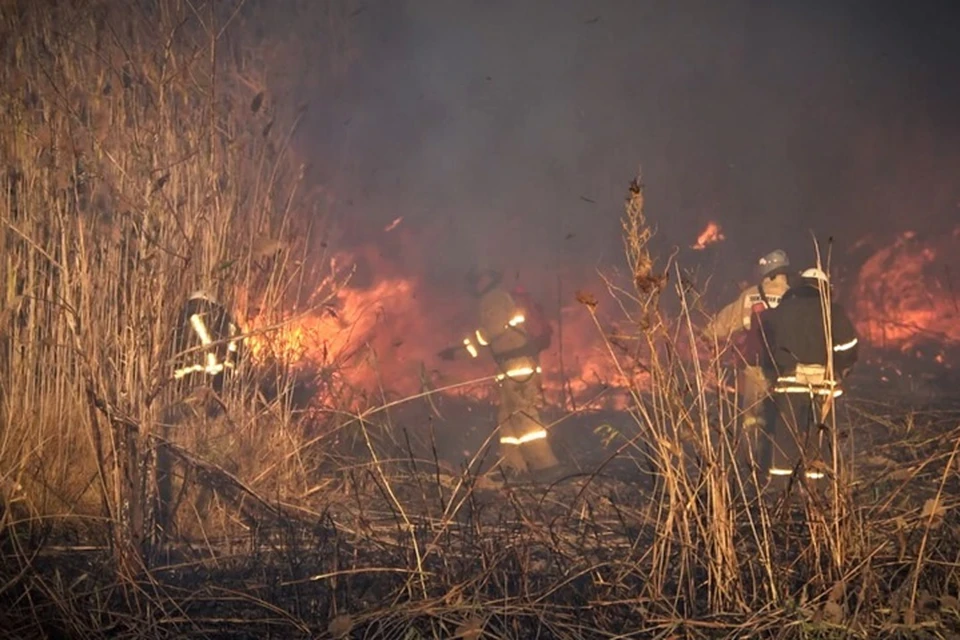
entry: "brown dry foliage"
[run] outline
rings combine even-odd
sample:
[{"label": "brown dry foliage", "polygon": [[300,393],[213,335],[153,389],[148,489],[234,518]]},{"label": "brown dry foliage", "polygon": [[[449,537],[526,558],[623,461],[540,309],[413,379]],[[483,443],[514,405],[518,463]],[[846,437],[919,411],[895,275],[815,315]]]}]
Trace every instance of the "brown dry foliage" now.
[{"label": "brown dry foliage", "polygon": [[[94,0],[78,3],[4,2],[0,110],[0,192],[0,275],[0,477],[20,485],[31,513],[63,517],[99,515],[123,528],[147,513],[128,513],[132,494],[149,504],[149,476],[131,479],[129,466],[150,470],[159,414],[170,401],[170,339],[181,302],[193,289],[209,289],[243,320],[259,313],[278,319],[282,310],[330,297],[336,280],[316,271],[325,263],[321,250],[305,265],[310,240],[324,224],[314,194],[303,186],[304,168],[290,152],[290,141],[304,109],[274,97],[286,89],[271,76],[269,39],[251,28],[269,7],[255,1],[198,5],[186,2],[134,3]],[[257,490],[292,491],[304,488],[302,461],[292,462],[301,435],[284,401],[257,399],[250,371],[244,370],[226,402],[231,409],[218,422],[175,431],[174,440],[257,482]]]}]

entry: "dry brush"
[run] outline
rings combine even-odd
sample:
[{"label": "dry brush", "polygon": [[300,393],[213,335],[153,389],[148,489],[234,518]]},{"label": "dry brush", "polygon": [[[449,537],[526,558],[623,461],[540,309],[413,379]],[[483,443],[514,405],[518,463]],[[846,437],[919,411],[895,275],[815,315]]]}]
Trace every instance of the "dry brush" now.
[{"label": "dry brush", "polygon": [[122,3],[96,0],[77,3],[5,2],[2,15],[4,38],[0,117],[5,133],[0,151],[0,244],[3,248],[0,342],[0,473],[5,493],[4,525],[44,532],[53,521],[108,525],[108,544],[135,564],[153,535],[153,469],[157,441],[167,438],[243,477],[258,478],[256,489],[274,495],[305,486],[301,467],[284,462],[300,436],[284,393],[263,394],[250,370],[242,370],[223,401],[231,410],[201,428],[170,428],[159,424],[164,410],[173,400],[171,338],[181,303],[195,289],[209,290],[242,318],[261,316],[280,322],[277,312],[323,302],[335,289],[335,278],[317,271],[323,255],[306,265],[309,240],[324,230],[316,196],[303,188],[303,168],[289,148],[304,108],[275,99],[269,76],[269,48],[259,47],[250,23],[258,18],[253,3]]}]

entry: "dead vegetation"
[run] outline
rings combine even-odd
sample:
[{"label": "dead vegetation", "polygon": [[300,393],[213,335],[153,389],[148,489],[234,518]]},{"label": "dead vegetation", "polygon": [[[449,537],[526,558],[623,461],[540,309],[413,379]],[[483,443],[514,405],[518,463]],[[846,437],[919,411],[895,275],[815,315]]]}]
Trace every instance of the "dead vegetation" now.
[{"label": "dead vegetation", "polygon": [[124,572],[135,573],[154,533],[152,479],[157,441],[168,438],[228,469],[257,480],[257,490],[273,493],[302,479],[304,460],[289,456],[304,435],[294,423],[282,380],[266,397],[250,371],[243,371],[221,402],[231,405],[231,413],[199,430],[161,428],[160,417],[175,399],[170,381],[171,336],[180,304],[191,291],[206,288],[243,316],[282,320],[274,311],[323,303],[337,287],[336,275],[307,272],[303,258],[311,232],[301,209],[312,203],[302,184],[302,172],[287,150],[302,110],[275,103],[268,92],[268,69],[251,40],[227,41],[242,25],[241,4],[202,11],[190,3],[97,3],[5,3],[3,10],[3,130],[0,231],[3,259],[0,425],[0,477],[17,492],[12,499],[34,516],[19,526],[41,531],[63,517],[102,523]]},{"label": "dead vegetation", "polygon": [[[440,462],[428,428],[400,427],[403,408],[426,415],[423,398],[357,413],[336,405],[337,390],[321,385],[333,409],[299,413],[282,366],[252,365],[218,402],[227,410],[212,418],[199,411],[178,430],[163,431],[157,418],[170,403],[168,345],[179,299],[204,286],[269,332],[290,312],[326,302],[339,283],[336,274],[310,272],[304,258],[315,235],[302,224],[315,203],[289,150],[300,107],[279,102],[271,90],[269,56],[243,38],[257,11],[243,4],[214,10],[189,3],[138,3],[120,13],[111,2],[69,4],[6,3],[3,10],[4,49],[2,180],[0,219],[4,287],[0,303],[0,623],[10,637],[308,637],[468,638],[751,637],[791,638],[958,637],[958,415],[945,410],[908,413],[863,401],[833,427],[836,450],[865,449],[857,439],[876,438],[854,467],[839,457],[831,500],[816,495],[773,510],[751,497],[757,479],[737,460],[739,416],[718,385],[724,370],[721,349],[695,339],[698,310],[675,266],[653,259],[640,179],[630,186],[623,220],[628,277],[609,280],[609,295],[580,291],[585,314],[609,305],[622,311],[621,332],[605,344],[626,379],[645,379],[632,389],[632,410],[601,425],[593,415],[566,416],[553,433],[572,450],[602,450],[604,458],[550,485],[511,485],[488,473],[487,447],[463,470]],[[175,527],[159,540],[155,519],[155,449],[159,439],[170,439],[178,471]],[[466,429],[469,411],[451,411],[441,428]],[[660,298],[677,293],[679,314],[664,313]]]}]

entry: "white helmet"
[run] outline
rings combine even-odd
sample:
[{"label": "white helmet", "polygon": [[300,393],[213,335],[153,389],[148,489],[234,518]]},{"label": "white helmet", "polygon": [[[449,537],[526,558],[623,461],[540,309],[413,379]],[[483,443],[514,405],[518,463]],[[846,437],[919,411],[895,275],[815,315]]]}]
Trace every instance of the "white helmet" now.
[{"label": "white helmet", "polygon": [[211,303],[216,305],[220,303],[215,296],[208,291],[202,289],[195,291],[189,296],[188,300],[203,300]]},{"label": "white helmet", "polygon": [[829,278],[824,271],[816,267],[812,267],[805,270],[800,274],[803,279],[815,280],[819,283],[829,284]]}]

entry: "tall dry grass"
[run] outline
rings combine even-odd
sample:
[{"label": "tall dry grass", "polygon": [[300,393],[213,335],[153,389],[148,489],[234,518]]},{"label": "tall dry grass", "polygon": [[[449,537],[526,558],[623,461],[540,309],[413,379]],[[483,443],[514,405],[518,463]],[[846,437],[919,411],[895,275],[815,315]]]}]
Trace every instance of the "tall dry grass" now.
[{"label": "tall dry grass", "polygon": [[[836,633],[866,633],[884,598],[896,621],[904,610],[912,626],[917,618],[918,586],[940,569],[924,549],[946,514],[944,490],[950,480],[956,447],[937,456],[947,464],[936,478],[937,492],[912,514],[929,517],[915,532],[921,545],[903,553],[916,554],[897,568],[901,575],[879,578],[878,558],[890,546],[888,512],[856,502],[854,487],[865,484],[854,474],[855,438],[850,424],[840,423],[835,399],[815,406],[815,423],[826,426],[832,454],[826,487],[818,489],[796,482],[776,500],[760,499],[763,483],[734,397],[723,389],[732,359],[728,346],[704,341],[696,328],[702,324],[699,294],[672,259],[658,265],[651,252],[652,229],[644,214],[643,186],[639,178],[630,187],[622,223],[628,271],[618,282],[629,281],[631,286],[607,283],[615,306],[622,312],[621,326],[634,327],[632,335],[607,341],[611,358],[627,378],[640,367],[651,381],[632,390],[634,428],[621,437],[620,449],[642,451],[657,480],[651,499],[657,520],[642,556],[643,597],[672,602],[676,619],[723,615],[760,616],[772,612],[798,626],[781,630],[783,637],[819,637]],[[831,314],[832,290],[824,287],[821,293],[825,334],[832,345]],[[596,321],[597,299],[590,295],[580,298]],[[818,246],[814,240],[817,267],[829,271]],[[828,376],[835,380],[832,351],[827,352]],[[957,541],[949,536],[937,544],[949,546]]]},{"label": "tall dry grass", "polygon": [[[644,213],[643,186],[638,178],[631,186],[626,203],[623,230],[630,287],[609,283],[610,292],[623,316],[623,325],[635,327],[631,337],[608,342],[610,357],[627,378],[640,365],[650,378],[649,385],[632,389],[635,427],[624,439],[643,453],[658,480],[651,499],[658,507],[658,525],[644,557],[649,577],[643,590],[649,598],[668,596],[683,604],[677,615],[711,615],[734,612],[744,614],[803,602],[839,608],[864,559],[866,534],[863,521],[849,509],[851,476],[843,457],[835,411],[823,411],[820,422],[830,422],[834,457],[828,497],[796,487],[778,503],[758,499],[764,488],[753,453],[754,436],[741,425],[742,415],[723,381],[731,380],[727,345],[703,341],[697,327],[703,323],[700,296],[673,261],[658,265],[651,252],[652,231]],[[582,300],[596,320],[597,299]],[[829,292],[825,292],[824,308],[829,309]],[[830,317],[824,314],[828,337]]]},{"label": "tall dry grass", "polygon": [[[651,576],[644,589],[646,598],[669,597],[675,604],[679,616],[755,611],[758,603],[778,600],[778,575],[767,515],[750,508],[750,496],[757,494],[757,479],[740,453],[745,449],[737,404],[717,381],[724,380],[722,346],[705,344],[699,337],[700,310],[695,293],[672,261],[658,266],[649,246],[654,235],[644,213],[644,188],[638,177],[631,185],[625,205],[623,228],[629,288],[608,283],[613,298],[623,315],[623,325],[633,327],[629,350],[610,348],[610,357],[626,377],[639,365],[649,374],[649,386],[633,388],[633,442],[644,443],[645,455],[658,481],[650,499],[657,506],[658,525],[643,560]],[[676,292],[676,314],[665,311],[662,298]],[[595,316],[595,300],[585,306]]]},{"label": "tall dry grass", "polygon": [[[180,306],[193,289],[211,290],[241,321],[256,316],[282,321],[276,311],[323,302],[335,288],[334,280],[308,268],[323,263],[323,249],[308,243],[324,221],[290,146],[303,106],[275,100],[270,74],[272,52],[252,34],[263,3],[117,2],[94,0],[80,3],[18,2],[4,4],[0,128],[5,132],[0,149],[0,246],[3,250],[0,341],[0,468],[5,504],[3,525],[40,533],[64,518],[96,531],[108,529],[107,541],[133,558],[150,542],[154,503],[153,470],[157,438],[168,438],[204,459],[253,482],[253,489],[275,496],[305,488],[307,481],[294,453],[301,435],[286,394],[263,395],[250,367],[242,368],[223,401],[228,410],[216,420],[162,429],[158,418],[179,392],[171,382],[170,343]],[[182,526],[208,526],[205,515],[182,510]]]}]

